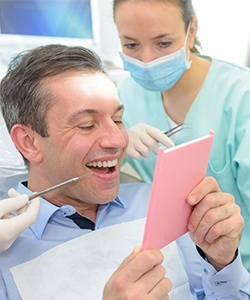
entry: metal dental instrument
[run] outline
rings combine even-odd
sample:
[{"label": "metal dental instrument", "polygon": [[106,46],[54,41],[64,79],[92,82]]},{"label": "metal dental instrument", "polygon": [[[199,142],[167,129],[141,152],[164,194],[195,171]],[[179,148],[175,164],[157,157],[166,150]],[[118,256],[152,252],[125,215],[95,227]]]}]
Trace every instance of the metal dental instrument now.
[{"label": "metal dental instrument", "polygon": [[184,123],[178,125],[174,127],[169,130],[164,132],[164,134],[168,136],[169,137],[170,137],[180,131],[184,129],[190,129],[192,128],[191,123],[184,122]]},{"label": "metal dental instrument", "polygon": [[64,186],[68,184],[76,182],[91,175],[93,173],[91,172],[86,174],[85,174],[81,176],[72,178],[66,181],[60,183],[51,187],[45,189],[39,192],[35,192],[33,193],[29,196],[29,200],[31,200],[44,194],[55,190]]}]

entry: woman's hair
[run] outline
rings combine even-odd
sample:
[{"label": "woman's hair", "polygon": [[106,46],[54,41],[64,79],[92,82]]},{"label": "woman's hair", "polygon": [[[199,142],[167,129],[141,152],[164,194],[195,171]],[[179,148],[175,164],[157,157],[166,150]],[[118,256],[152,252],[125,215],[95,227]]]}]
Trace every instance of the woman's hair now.
[{"label": "woman's hair", "polygon": [[98,56],[92,51],[83,47],[71,47],[63,45],[53,44],[39,47],[32,50],[22,52],[13,59],[10,64],[6,74],[1,82],[0,89],[0,104],[5,122],[9,131],[16,124],[22,124],[27,125],[43,137],[48,137],[48,125],[46,121],[47,112],[53,103],[53,96],[43,84],[43,79],[55,76],[72,70],[89,74],[100,72],[105,73],[102,62]]},{"label": "woman's hair", "polygon": [[[185,27],[186,31],[187,31],[189,23],[195,15],[194,9],[192,4],[192,0],[146,0],[148,1],[156,2],[156,1],[164,3],[170,3],[178,7],[180,10],[182,14],[182,18],[185,25]],[[119,4],[130,1],[130,2],[134,2],[145,1],[145,0],[113,0],[113,11],[114,21],[115,19],[115,11]],[[201,45],[196,36],[195,39],[194,46],[191,50],[191,52],[195,53],[199,53],[197,47],[201,47]]]}]

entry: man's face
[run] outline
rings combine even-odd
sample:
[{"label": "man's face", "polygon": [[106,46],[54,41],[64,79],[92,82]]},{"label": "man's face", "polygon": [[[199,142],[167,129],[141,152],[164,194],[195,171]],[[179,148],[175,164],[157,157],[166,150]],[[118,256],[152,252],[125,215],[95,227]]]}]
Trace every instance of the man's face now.
[{"label": "man's face", "polygon": [[70,204],[76,206],[84,204],[103,204],[113,199],[117,194],[119,186],[119,171],[128,141],[127,133],[122,122],[123,107],[119,101],[115,86],[108,77],[100,73],[91,75],[73,71],[43,80],[42,84],[49,92],[53,99],[53,104],[47,114],[48,134],[47,138],[38,137],[38,141],[43,157],[42,161],[35,167],[38,173],[33,172],[34,168],[30,168],[33,178],[39,174],[39,180],[35,180],[41,186],[31,187],[33,190],[50,186],[77,176],[93,172],[90,176],[84,179],[59,190],[52,196],[48,194],[47,199],[57,205]]}]

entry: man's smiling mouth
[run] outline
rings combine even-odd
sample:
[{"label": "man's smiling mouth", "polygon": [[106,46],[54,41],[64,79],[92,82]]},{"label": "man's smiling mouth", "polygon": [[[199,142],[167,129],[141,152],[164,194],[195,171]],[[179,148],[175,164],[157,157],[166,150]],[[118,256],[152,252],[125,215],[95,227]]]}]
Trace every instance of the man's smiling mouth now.
[{"label": "man's smiling mouth", "polygon": [[101,161],[94,161],[90,163],[89,162],[86,166],[92,170],[93,172],[110,173],[111,173],[116,170],[116,168],[118,160],[116,158],[115,160]]}]

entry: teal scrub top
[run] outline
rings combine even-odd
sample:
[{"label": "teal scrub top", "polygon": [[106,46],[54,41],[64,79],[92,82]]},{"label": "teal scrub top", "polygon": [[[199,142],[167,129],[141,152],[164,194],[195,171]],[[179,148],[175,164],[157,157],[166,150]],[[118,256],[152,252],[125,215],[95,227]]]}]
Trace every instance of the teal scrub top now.
[{"label": "teal scrub top", "polygon": [[[245,220],[245,225],[240,245],[243,262],[250,272],[250,69],[219,60],[212,59],[209,71],[203,85],[188,112],[185,121],[192,124],[192,129],[187,129],[180,132],[177,136],[172,138],[176,145],[207,135],[211,129],[215,132],[214,140],[208,168],[207,175],[216,178],[219,183],[221,190],[233,194]],[[138,123],[143,122],[165,131],[169,129],[169,121],[164,109],[160,92],[154,92],[148,91],[139,86],[133,79],[129,77],[118,87],[118,90],[121,101],[125,105],[124,118],[124,124],[127,129]],[[150,157],[137,160],[127,157],[124,162],[128,162],[135,170],[145,182],[152,182],[157,156],[152,153]]]}]

